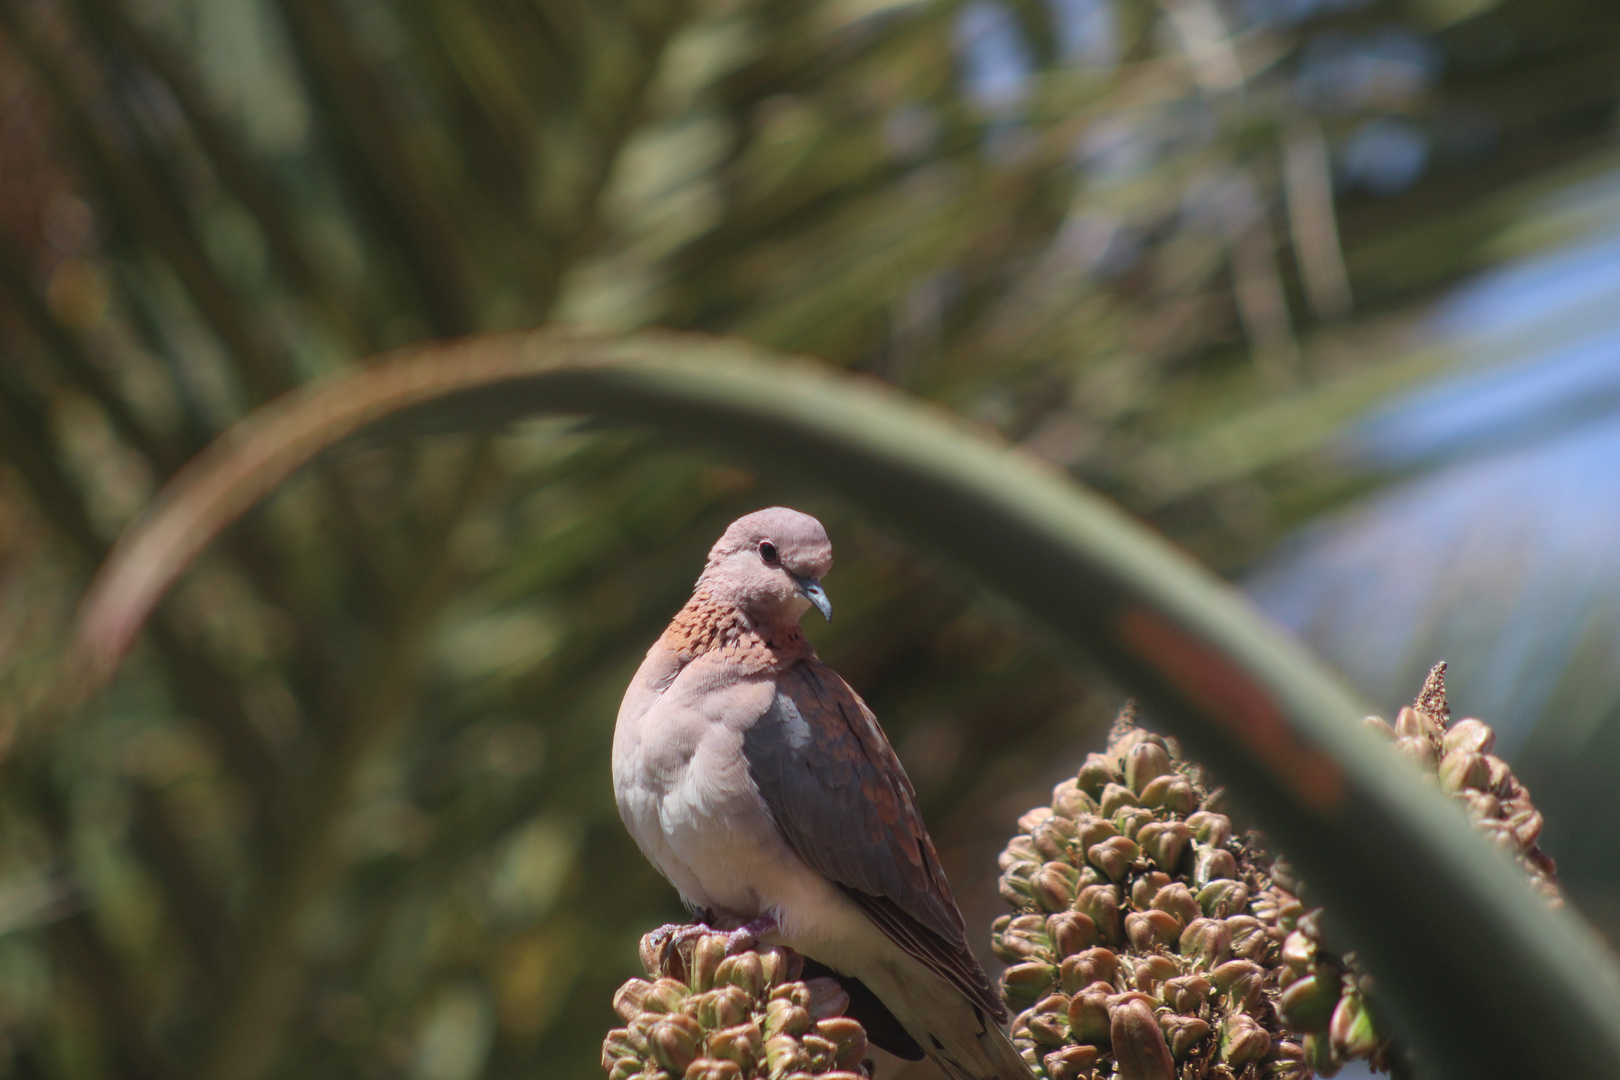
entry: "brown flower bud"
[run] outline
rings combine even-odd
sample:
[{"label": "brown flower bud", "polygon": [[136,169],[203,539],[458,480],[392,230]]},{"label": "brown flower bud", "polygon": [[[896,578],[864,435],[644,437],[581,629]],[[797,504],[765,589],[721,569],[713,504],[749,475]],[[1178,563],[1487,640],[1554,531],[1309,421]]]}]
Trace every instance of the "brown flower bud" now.
[{"label": "brown flower bud", "polygon": [[1145,787],[1140,796],[1142,805],[1183,814],[1192,813],[1197,805],[1197,796],[1190,782],[1184,777],[1173,775],[1157,777]]},{"label": "brown flower bud", "polygon": [[1169,755],[1163,746],[1144,741],[1132,746],[1125,755],[1124,773],[1127,786],[1139,796],[1150,782],[1173,771]]},{"label": "brown flower bud", "polygon": [[1206,1021],[1195,1017],[1166,1012],[1158,1015],[1158,1021],[1174,1060],[1184,1060],[1188,1055],[1211,1032],[1211,1025]]},{"label": "brown flower bud", "polygon": [[1105,943],[1119,941],[1122,931],[1118,888],[1110,884],[1087,886],[1081,889],[1075,900],[1074,909],[1090,918]]},{"label": "brown flower bud", "polygon": [[1110,818],[1122,807],[1140,805],[1137,797],[1129,788],[1117,783],[1110,783],[1104,789],[1099,801],[1100,810],[1103,816]]},{"label": "brown flower bud", "polygon": [[835,1017],[819,1021],[817,1027],[819,1034],[833,1043],[836,1048],[835,1064],[841,1069],[857,1069],[867,1054],[868,1042],[864,1029],[860,1023],[848,1017]]},{"label": "brown flower bud", "polygon": [[643,1011],[643,1004],[653,984],[644,979],[632,978],[622,985],[614,995],[612,1006],[614,1010],[621,1019],[628,1023]]},{"label": "brown flower bud", "polygon": [[1230,841],[1232,833],[1230,820],[1226,815],[1203,810],[1191,814],[1185,821],[1195,838],[1205,844],[1217,847],[1224,847]]},{"label": "brown flower bud", "polygon": [[1111,880],[1116,882],[1122,880],[1139,853],[1138,845],[1129,839],[1122,836],[1092,846],[1087,852],[1088,861],[1104,873]]},{"label": "brown flower bud", "polygon": [[1126,914],[1124,922],[1126,936],[1134,949],[1147,953],[1157,947],[1168,946],[1177,940],[1181,931],[1181,926],[1174,916],[1162,911],[1150,910],[1146,912],[1133,912]]},{"label": "brown flower bud", "polygon": [[1177,1013],[1188,1014],[1196,1013],[1214,991],[1214,987],[1210,979],[1197,974],[1173,977],[1165,981],[1159,992],[1160,999]]},{"label": "brown flower bud", "polygon": [[750,1022],[724,1028],[709,1036],[707,1051],[710,1057],[733,1062],[750,1073],[763,1055],[764,1038],[758,1024]]},{"label": "brown flower bud", "polygon": [[1046,819],[1037,826],[1031,835],[1031,842],[1043,861],[1067,858],[1072,850],[1076,836],[1076,822],[1072,819],[1054,814]]},{"label": "brown flower bud", "polygon": [[1457,721],[1447,730],[1442,739],[1442,750],[1447,756],[1458,751],[1483,754],[1489,753],[1494,749],[1495,732],[1480,720],[1473,718],[1466,718]]},{"label": "brown flower bud", "polygon": [[1445,756],[1439,763],[1439,774],[1441,789],[1449,793],[1456,793],[1468,788],[1483,791],[1490,785],[1490,770],[1484,755],[1476,752],[1458,750]]},{"label": "brown flower bud", "polygon": [[1366,1010],[1363,996],[1358,992],[1353,991],[1343,994],[1333,1012],[1328,1032],[1337,1057],[1344,1060],[1350,1060],[1370,1057],[1377,1049],[1381,1041]]},{"label": "brown flower bud", "polygon": [[1202,912],[1197,901],[1189,889],[1181,882],[1173,882],[1162,887],[1155,894],[1151,902],[1153,908],[1173,915],[1180,925],[1184,926],[1201,916]]},{"label": "brown flower bud", "polygon": [[1100,938],[1096,926],[1089,917],[1078,912],[1070,911],[1052,915],[1048,918],[1046,931],[1058,959],[1068,957],[1099,944]]},{"label": "brown flower bud", "polygon": [[1101,1056],[1101,1051],[1095,1046],[1069,1046],[1045,1055],[1040,1061],[1051,1080],[1081,1080],[1089,1075]]},{"label": "brown flower bud", "polygon": [[1175,1080],[1174,1061],[1162,1031],[1154,1016],[1150,1002],[1139,996],[1127,995],[1110,1008],[1110,1043],[1117,1063],[1116,1076],[1123,1080]]},{"label": "brown flower bud", "polygon": [[1053,815],[1053,809],[1049,806],[1040,806],[1031,809],[1019,818],[1017,824],[1019,831],[1025,834],[1032,834],[1042,821]]},{"label": "brown flower bud", "polygon": [[1107,948],[1095,947],[1065,959],[1061,968],[1061,981],[1064,992],[1074,994],[1098,982],[1113,987],[1119,975],[1120,965],[1117,955]]},{"label": "brown flower bud", "polygon": [[1077,778],[1071,778],[1060,783],[1054,788],[1052,805],[1055,812],[1071,819],[1077,818],[1081,813],[1088,812],[1095,813],[1098,809],[1096,802],[1092,797],[1080,789]]},{"label": "brown flower bud", "polygon": [[649,1040],[654,1058],[665,1068],[676,1074],[684,1074],[687,1067],[697,1056],[697,1051],[704,1034],[703,1029],[694,1018],[682,1013],[671,1013],[660,1019],[653,1027],[649,1035]]},{"label": "brown flower bud", "polygon": [[1070,997],[1067,1015],[1070,1038],[1079,1043],[1101,1046],[1107,1046],[1110,1028],[1108,999],[1113,996],[1113,987],[1107,982],[1096,982]]},{"label": "brown flower bud", "polygon": [[1166,822],[1153,821],[1143,825],[1136,835],[1136,840],[1142,850],[1162,871],[1173,872],[1178,868],[1186,851],[1191,838],[1191,831],[1185,823],[1176,821]]},{"label": "brown flower bud", "polygon": [[746,952],[726,957],[718,966],[715,973],[715,985],[733,985],[744,991],[752,998],[757,999],[765,989],[765,976],[759,954],[751,952]]}]

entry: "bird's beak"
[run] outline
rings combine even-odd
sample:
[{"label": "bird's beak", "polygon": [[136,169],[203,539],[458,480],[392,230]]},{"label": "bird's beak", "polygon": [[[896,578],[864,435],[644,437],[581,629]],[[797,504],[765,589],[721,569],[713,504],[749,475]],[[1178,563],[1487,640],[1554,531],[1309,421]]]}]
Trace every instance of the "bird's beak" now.
[{"label": "bird's beak", "polygon": [[832,609],[830,600],[819,582],[809,578],[795,578],[801,592],[809,601],[825,618],[830,623],[832,616]]}]

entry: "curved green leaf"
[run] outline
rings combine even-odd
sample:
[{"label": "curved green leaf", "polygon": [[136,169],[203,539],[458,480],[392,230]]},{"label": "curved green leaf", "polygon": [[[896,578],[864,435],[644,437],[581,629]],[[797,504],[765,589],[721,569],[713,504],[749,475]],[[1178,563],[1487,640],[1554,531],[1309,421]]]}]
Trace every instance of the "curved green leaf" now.
[{"label": "curved green leaf", "polygon": [[1236,593],[1154,535],[1051,469],[891,390],[730,341],[656,333],[604,342],[541,332],[470,339],[426,349],[299,391],[260,411],[187,468],[110,557],[82,612],[80,652],[99,675],[108,675],[167,586],[206,542],[297,468],[340,441],[381,424],[408,429],[485,426],[542,413],[584,415],[647,426],[760,463],[797,470],[1019,603],[1080,654],[1096,660],[1224,780],[1259,824],[1290,854],[1342,934],[1379,980],[1380,991],[1433,1073],[1453,1077],[1605,1076],[1620,1062],[1620,979],[1601,944],[1571,916],[1548,911],[1454,809],[1356,723],[1363,710],[1318,663],[1267,625]]}]

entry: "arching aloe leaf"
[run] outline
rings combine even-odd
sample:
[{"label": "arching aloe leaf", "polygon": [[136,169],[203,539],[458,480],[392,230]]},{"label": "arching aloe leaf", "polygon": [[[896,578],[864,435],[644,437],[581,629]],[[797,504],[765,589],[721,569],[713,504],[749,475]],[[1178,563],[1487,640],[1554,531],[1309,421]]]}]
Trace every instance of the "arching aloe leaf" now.
[{"label": "arching aloe leaf", "polygon": [[582,415],[649,426],[664,434],[807,475],[1023,606],[1078,652],[1098,662],[1223,779],[1261,826],[1286,850],[1378,983],[1431,1072],[1456,1078],[1608,1076],[1620,1061],[1620,978],[1602,945],[1574,919],[1548,910],[1450,806],[1356,723],[1364,710],[1304,651],[1272,630],[1237,594],[1148,531],[1046,467],[892,391],[734,342],[655,333],[605,342],[540,332],[468,339],[398,357],[288,396],[250,418],[186,469],[120,544],[97,579],[82,614],[80,653],[98,677],[109,674],[168,585],[218,532],[313,456],[366,429],[472,428],[539,414]]}]

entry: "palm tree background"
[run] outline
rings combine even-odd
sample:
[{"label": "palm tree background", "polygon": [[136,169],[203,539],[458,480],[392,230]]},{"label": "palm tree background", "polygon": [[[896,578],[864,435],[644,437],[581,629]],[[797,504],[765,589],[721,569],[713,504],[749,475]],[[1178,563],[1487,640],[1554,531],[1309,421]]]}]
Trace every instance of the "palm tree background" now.
[{"label": "palm tree background", "polygon": [[[996,914],[992,855],[1019,814],[1100,737],[1112,692],[1047,656],[1035,631],[823,494],[628,434],[547,421],[493,437],[372,442],[312,468],[214,548],[160,612],[111,696],[65,713],[54,667],[87,575],[160,484],[235,419],[281,392],[382,351],[434,338],[556,321],[608,334],[651,324],[733,334],[872,375],[969,417],[1101,489],[1225,573],[1244,574],[1296,526],[1432,463],[1347,456],[1343,436],[1371,407],[1443,375],[1502,362],[1432,323],[1429,306],[1473,272],[1591,232],[1612,207],[1580,197],[1616,167],[1620,13],[1600,0],[1366,2],[666,0],[11,0],[0,5],[0,514],[0,1043],[18,1075],[253,1080],[274,1075],[593,1076],[612,988],[635,968],[635,936],[681,911],[623,833],[610,800],[605,756],[619,691],[728,519],[785,501],[822,515],[837,542],[837,625],[810,633],[884,719],[916,783],[972,924]],[[1614,934],[1613,868],[1575,858],[1571,886]]]}]

